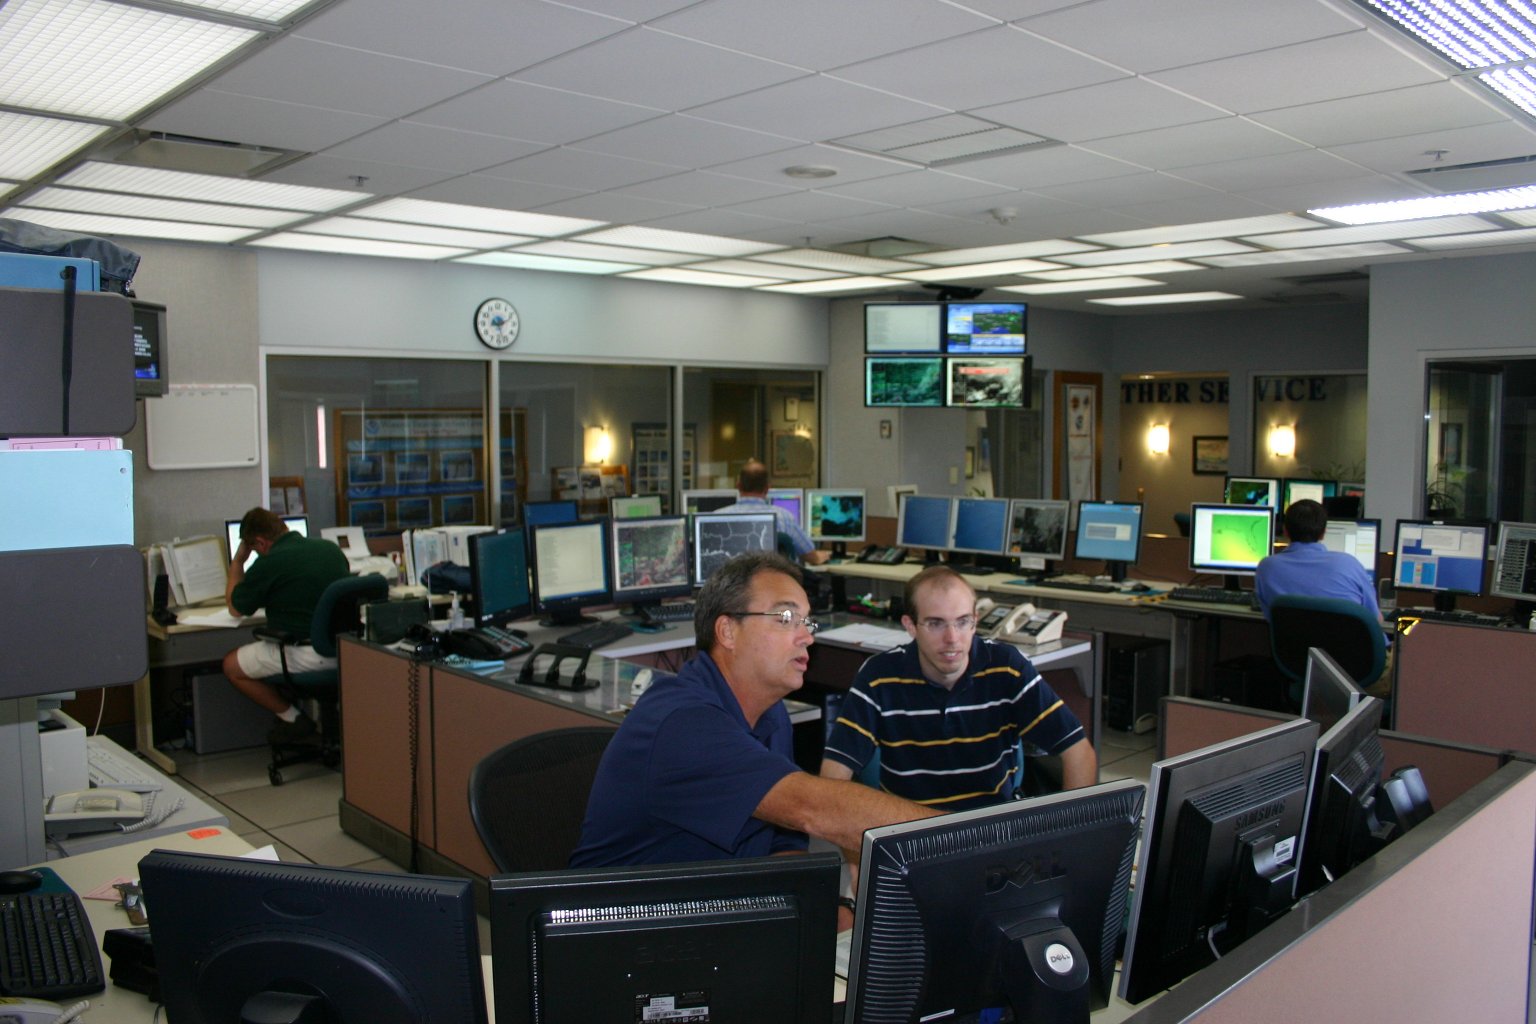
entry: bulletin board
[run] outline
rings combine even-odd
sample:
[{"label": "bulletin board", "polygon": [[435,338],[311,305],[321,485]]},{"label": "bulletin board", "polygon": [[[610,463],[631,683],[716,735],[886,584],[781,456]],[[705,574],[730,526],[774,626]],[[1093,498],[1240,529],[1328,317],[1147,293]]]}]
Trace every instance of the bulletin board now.
[{"label": "bulletin board", "polygon": [[257,390],[254,385],[173,385],[165,396],[145,399],[147,463],[152,470],[200,469],[256,466],[259,458],[259,432]]},{"label": "bulletin board", "polygon": [[478,409],[430,409],[408,410],[336,409],[332,438],[338,525],[360,527],[371,535],[438,526],[484,524],[490,514],[485,455],[484,418]]}]

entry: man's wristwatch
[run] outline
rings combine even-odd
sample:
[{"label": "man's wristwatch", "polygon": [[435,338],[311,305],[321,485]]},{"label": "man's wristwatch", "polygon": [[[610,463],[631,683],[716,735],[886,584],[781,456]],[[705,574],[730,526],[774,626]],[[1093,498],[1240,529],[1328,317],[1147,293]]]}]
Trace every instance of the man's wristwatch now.
[{"label": "man's wristwatch", "polygon": [[841,896],[838,900],[838,905],[847,909],[851,912],[855,912],[856,908],[856,903],[853,898],[846,896]]}]

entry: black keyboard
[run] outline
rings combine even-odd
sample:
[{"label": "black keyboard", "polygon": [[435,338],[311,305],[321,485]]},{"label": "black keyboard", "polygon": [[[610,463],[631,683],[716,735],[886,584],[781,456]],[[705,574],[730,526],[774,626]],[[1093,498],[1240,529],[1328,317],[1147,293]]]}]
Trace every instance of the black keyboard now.
[{"label": "black keyboard", "polygon": [[695,603],[691,601],[685,601],[644,606],[640,610],[641,617],[648,623],[659,624],[688,621],[692,621],[694,617]]},{"label": "black keyboard", "polygon": [[1257,594],[1244,591],[1235,591],[1223,588],[1207,587],[1173,587],[1168,594],[1168,600],[1174,600],[1254,608],[1259,608]]},{"label": "black keyboard", "polygon": [[1038,581],[1033,585],[1047,588],[1098,593],[1117,593],[1122,589],[1118,586],[1110,583],[1100,583],[1065,580],[1057,578],[1045,578]]},{"label": "black keyboard", "polygon": [[632,636],[633,632],[627,624],[619,621],[607,620],[577,630],[558,639],[561,644],[594,650]]},{"label": "black keyboard", "polygon": [[1388,621],[1394,622],[1401,618],[1412,618],[1424,620],[1459,624],[1489,626],[1498,626],[1502,621],[1499,617],[1463,610],[1439,610],[1427,607],[1406,607],[1394,609],[1385,613],[1384,618]]},{"label": "black keyboard", "polygon": [[98,992],[105,987],[99,951],[83,907],[74,892],[32,893],[0,896],[0,994],[58,1001]]}]

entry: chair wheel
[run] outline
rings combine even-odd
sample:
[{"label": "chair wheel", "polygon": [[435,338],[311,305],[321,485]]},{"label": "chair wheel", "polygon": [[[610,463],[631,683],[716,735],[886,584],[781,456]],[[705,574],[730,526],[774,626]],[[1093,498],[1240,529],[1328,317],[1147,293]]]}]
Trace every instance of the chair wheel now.
[{"label": "chair wheel", "polygon": [[280,786],[283,782],[283,777],[281,771],[275,767],[268,767],[269,780],[273,786]]}]

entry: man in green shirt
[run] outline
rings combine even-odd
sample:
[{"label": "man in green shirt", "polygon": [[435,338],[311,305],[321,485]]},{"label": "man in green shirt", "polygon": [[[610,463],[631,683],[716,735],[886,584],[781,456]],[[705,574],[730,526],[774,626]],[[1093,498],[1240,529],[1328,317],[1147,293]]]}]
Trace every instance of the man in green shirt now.
[{"label": "man in green shirt", "polygon": [[[327,540],[310,538],[289,530],[279,516],[258,506],[243,515],[239,532],[240,544],[229,565],[225,601],[232,616],[248,616],[265,607],[268,624],[275,629],[308,637],[315,607],[328,585],[350,574],[347,559],[337,545]],[[316,723],[292,704],[266,679],[283,674],[279,645],[270,640],[258,640],[231,651],[223,660],[223,672],[240,692],[278,717],[268,739],[288,744],[316,734]],[[307,647],[290,647],[286,654],[290,671],[301,672],[335,668],[335,659],[323,658]],[[244,565],[252,551],[258,556],[247,571]]]}]

